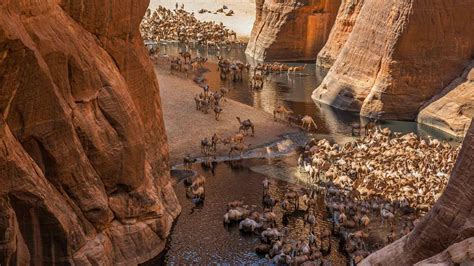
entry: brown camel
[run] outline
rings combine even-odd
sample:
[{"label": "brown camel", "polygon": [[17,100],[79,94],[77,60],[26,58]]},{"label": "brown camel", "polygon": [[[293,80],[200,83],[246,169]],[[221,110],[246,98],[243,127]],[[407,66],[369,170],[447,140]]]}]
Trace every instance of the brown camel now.
[{"label": "brown camel", "polygon": [[311,128],[311,126],[314,126],[315,129],[317,129],[317,126],[314,120],[311,116],[305,115],[301,120],[302,124],[301,125],[302,128],[309,131]]},{"label": "brown camel", "polygon": [[275,122],[277,119],[277,115],[283,115],[283,118],[287,118],[289,115],[293,113],[294,112],[290,110],[283,106],[279,106],[275,108],[273,112]]}]

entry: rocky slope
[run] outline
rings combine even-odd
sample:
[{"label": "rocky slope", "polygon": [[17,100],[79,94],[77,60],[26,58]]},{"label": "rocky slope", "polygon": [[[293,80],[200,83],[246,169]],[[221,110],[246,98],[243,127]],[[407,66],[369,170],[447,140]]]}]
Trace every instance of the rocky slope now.
[{"label": "rocky slope", "polygon": [[286,0],[282,1],[272,0],[256,0],[257,9],[255,22],[246,52],[249,55],[258,60],[314,60],[317,54],[326,42],[335,20],[341,0],[312,0],[306,1]]},{"label": "rocky slope", "polygon": [[389,1],[366,0],[362,1],[344,1],[340,10],[329,41],[319,56],[319,63],[324,66],[332,66],[321,85],[315,91],[313,96],[315,100],[329,104],[340,109],[360,112],[364,116],[377,117],[389,119],[415,120],[421,106],[443,90],[452,81],[462,75],[464,69],[474,54],[474,37],[471,26],[474,21],[474,6],[471,0],[417,0]]},{"label": "rocky slope", "polygon": [[181,211],[170,183],[167,146],[157,82],[138,31],[138,26],[148,5],[148,0],[98,1],[58,0],[35,1],[29,0],[8,0],[0,2],[0,206],[0,264],[96,264],[101,265],[141,263],[157,255],[162,250],[173,220]]},{"label": "rocky slope", "polygon": [[420,222],[410,234],[374,253],[365,259],[361,265],[412,265],[429,258],[423,263],[444,262],[447,266],[452,261],[466,266],[462,262],[472,262],[474,249],[472,242],[474,234],[474,163],[474,121],[470,126],[450,179],[445,191],[427,215],[424,216]]}]

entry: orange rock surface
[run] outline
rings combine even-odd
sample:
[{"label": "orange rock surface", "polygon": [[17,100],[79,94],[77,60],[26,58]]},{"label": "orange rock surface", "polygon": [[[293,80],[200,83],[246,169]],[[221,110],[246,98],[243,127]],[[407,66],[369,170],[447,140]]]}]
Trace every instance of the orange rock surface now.
[{"label": "orange rock surface", "polygon": [[455,136],[462,137],[465,135],[474,116],[474,61],[471,61],[461,77],[457,78],[442,91],[434,97],[422,107],[417,119],[418,122],[424,124],[443,130]]},{"label": "orange rock surface", "polygon": [[256,0],[257,9],[255,22],[247,49],[246,53],[258,60],[314,60],[320,50],[326,42],[335,20],[338,9],[340,4],[340,0],[312,0],[303,2],[294,0],[286,0],[282,1],[272,0]]},{"label": "orange rock surface", "polygon": [[[460,76],[474,53],[474,37],[472,30],[474,6],[471,0],[417,0],[389,1],[365,0],[357,2],[363,6],[355,6],[354,10],[361,9],[353,26],[354,16],[349,16],[348,20],[340,19],[346,16],[341,13],[331,35],[331,40],[320,56],[320,62],[324,57],[328,65],[332,65],[322,84],[314,91],[313,98],[318,101],[329,104],[340,109],[359,112],[364,116],[388,119],[415,120],[421,106],[441,91],[452,81]],[[346,8],[341,8],[339,12],[345,12]],[[349,20],[348,26],[342,25]]]},{"label": "orange rock surface", "polygon": [[18,262],[33,264],[39,262],[50,264],[137,264],[156,256],[163,248],[173,220],[180,213],[180,207],[170,183],[167,148],[157,81],[138,31],[138,26],[148,5],[146,0],[109,1],[6,0],[0,3],[0,168],[0,237],[0,264],[5,265]]}]

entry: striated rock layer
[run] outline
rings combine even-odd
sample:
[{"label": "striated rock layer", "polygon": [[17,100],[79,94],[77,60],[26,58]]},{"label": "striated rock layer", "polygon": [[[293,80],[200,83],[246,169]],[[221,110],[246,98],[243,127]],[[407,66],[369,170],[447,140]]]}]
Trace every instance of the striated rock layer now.
[{"label": "striated rock layer", "polygon": [[256,14],[256,19],[247,48],[246,53],[258,60],[314,60],[320,50],[326,42],[335,20],[336,16],[341,0],[311,0],[307,1],[285,0],[281,1],[273,0],[256,0],[257,9]]},{"label": "striated rock layer", "polygon": [[417,119],[417,122],[441,129],[453,135],[461,137],[465,135],[467,131],[471,121],[474,116],[474,61],[471,62],[464,72],[462,76],[456,79],[441,92],[422,107]]},{"label": "striated rock layer", "polygon": [[365,0],[342,0],[339,10],[337,14],[336,20],[328,38],[328,40],[317,56],[317,60],[316,64],[321,67],[328,69],[332,66],[343,46],[346,43],[347,39],[352,31],[359,14],[364,1]]},{"label": "striated rock layer", "polygon": [[320,55],[320,61],[322,65],[332,66],[321,85],[314,91],[313,98],[318,101],[326,103],[340,109],[360,112],[362,116],[377,117],[387,119],[415,120],[421,106],[445,88],[451,81],[460,76],[467,64],[474,55],[474,36],[471,31],[474,20],[474,3],[469,0],[413,0],[391,1],[365,0],[344,2],[339,12],[338,19],[326,47]]},{"label": "striated rock layer", "polygon": [[170,183],[167,146],[157,82],[139,33],[138,26],[148,5],[148,0],[127,0],[119,1],[103,0],[89,1],[67,0],[5,0],[0,3],[0,236],[0,264],[90,264],[101,265],[141,263],[157,255],[163,248],[173,220],[180,213],[180,207]]},{"label": "striated rock layer", "polygon": [[474,235],[474,163],[474,123],[473,121],[464,140],[463,145],[445,191],[430,211],[420,222],[410,234],[372,254],[363,261],[360,265],[411,265],[427,259],[424,263],[443,262],[449,265],[450,261],[458,263],[467,262],[472,262],[474,249],[472,243]]}]

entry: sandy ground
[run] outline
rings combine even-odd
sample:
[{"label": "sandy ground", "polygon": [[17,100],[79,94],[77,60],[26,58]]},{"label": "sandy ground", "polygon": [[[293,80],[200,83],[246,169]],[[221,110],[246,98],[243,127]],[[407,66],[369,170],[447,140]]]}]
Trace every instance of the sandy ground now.
[{"label": "sandy ground", "polygon": [[[151,9],[155,9],[160,5],[173,10],[177,1],[180,7],[183,2],[186,11],[193,12],[199,20],[221,22],[228,28],[233,30],[237,33],[239,38],[245,40],[249,38],[255,20],[256,12],[255,0],[180,0],[176,1],[164,0],[151,0],[149,6]],[[210,13],[198,14],[199,9],[206,9],[213,12],[222,7],[224,4],[236,13],[232,16],[226,16],[221,13],[216,14]]]},{"label": "sandy ground", "polygon": [[[236,118],[238,116],[243,119],[250,119],[255,125],[255,137],[248,136],[243,143],[251,144],[251,148],[256,148],[275,141],[280,140],[283,135],[297,132],[300,130],[289,127],[280,122],[274,122],[272,115],[244,104],[229,99],[222,102],[223,114],[222,112],[219,122],[215,120],[214,113],[205,114],[195,109],[195,105],[194,96],[203,90],[190,80],[180,76],[170,75],[167,69],[155,68],[160,86],[160,92],[165,123],[170,149],[170,157],[172,166],[182,162],[182,158],[188,153],[194,156],[201,157],[200,148],[200,141],[206,137],[211,138],[214,133],[221,137],[225,137],[234,135],[238,133],[239,124]],[[229,148],[221,144],[218,148],[216,155],[224,155],[229,152]],[[234,153],[234,157],[238,157],[238,153]]]}]

